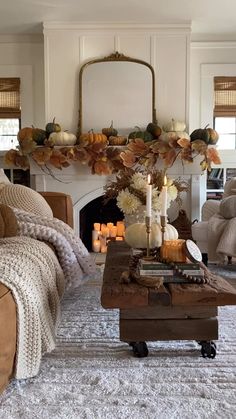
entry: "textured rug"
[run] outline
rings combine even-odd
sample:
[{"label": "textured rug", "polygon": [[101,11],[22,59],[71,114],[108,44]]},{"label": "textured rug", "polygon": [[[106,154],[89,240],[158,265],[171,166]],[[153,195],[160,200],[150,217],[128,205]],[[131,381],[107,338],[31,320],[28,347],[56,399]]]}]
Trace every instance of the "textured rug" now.
[{"label": "textured rug", "polygon": [[[148,342],[149,354],[147,358],[134,358],[128,345],[119,341],[118,310],[104,310],[100,304],[101,280],[94,280],[65,295],[62,305],[62,319],[58,334],[58,341],[56,350],[44,356],[40,372],[36,378],[19,381],[12,381],[8,388],[0,398],[0,419],[39,419],[78,419],[147,419],[175,419],[236,418],[236,307],[226,307],[219,310],[220,336],[217,345],[217,354],[215,359],[202,358],[197,343],[193,341]],[[224,266],[220,274],[224,273]]]}]

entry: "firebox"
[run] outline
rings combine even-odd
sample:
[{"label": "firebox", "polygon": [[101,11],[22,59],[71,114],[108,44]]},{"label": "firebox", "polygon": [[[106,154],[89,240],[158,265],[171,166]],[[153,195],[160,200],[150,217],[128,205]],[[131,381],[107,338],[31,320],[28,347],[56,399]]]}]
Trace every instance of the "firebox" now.
[{"label": "firebox", "polygon": [[121,221],[124,219],[124,215],[119,209],[116,204],[116,200],[111,200],[105,204],[103,202],[103,195],[91,201],[82,208],[80,212],[80,237],[86,247],[90,251],[92,251],[92,232],[94,229],[94,224],[99,223],[100,225],[105,224],[112,223],[115,225],[117,221]]}]

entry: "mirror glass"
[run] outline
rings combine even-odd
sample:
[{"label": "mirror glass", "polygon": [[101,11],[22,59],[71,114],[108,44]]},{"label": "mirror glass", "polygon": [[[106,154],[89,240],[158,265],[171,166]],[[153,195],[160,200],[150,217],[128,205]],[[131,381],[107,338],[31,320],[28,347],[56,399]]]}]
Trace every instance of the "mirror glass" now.
[{"label": "mirror glass", "polygon": [[80,108],[79,133],[83,132],[87,132],[92,129],[96,132],[101,132],[102,128],[110,126],[112,121],[114,126],[118,131],[118,135],[128,135],[137,126],[144,130],[150,121],[155,122],[154,95],[154,73],[152,68],[148,63],[138,60],[116,53],[105,58],[91,61],[85,64],[80,71]]}]

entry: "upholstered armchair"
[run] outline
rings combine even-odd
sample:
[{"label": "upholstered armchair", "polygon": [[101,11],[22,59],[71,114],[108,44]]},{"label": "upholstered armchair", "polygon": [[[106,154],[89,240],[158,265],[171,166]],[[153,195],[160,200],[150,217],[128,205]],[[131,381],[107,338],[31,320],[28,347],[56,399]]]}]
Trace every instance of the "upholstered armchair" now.
[{"label": "upholstered armchair", "polygon": [[[208,255],[211,254],[211,249],[209,248],[211,240],[209,236],[210,224],[213,224],[213,222],[218,220],[225,221],[230,218],[228,214],[229,212],[224,208],[234,205],[232,200],[227,199],[232,196],[236,196],[236,176],[227,181],[224,186],[224,192],[221,200],[207,200],[204,204],[201,211],[202,221],[193,223],[192,228],[192,236],[194,240],[197,244],[201,251],[203,256],[203,261],[207,266],[208,260]],[[228,254],[228,262],[230,263],[232,259],[232,255]],[[231,210],[232,219],[236,214],[234,216],[234,210]],[[223,224],[221,222],[221,228],[223,228]],[[217,261],[209,259],[213,262]],[[214,217],[214,219],[211,218]],[[236,236],[236,230],[235,233]]]}]

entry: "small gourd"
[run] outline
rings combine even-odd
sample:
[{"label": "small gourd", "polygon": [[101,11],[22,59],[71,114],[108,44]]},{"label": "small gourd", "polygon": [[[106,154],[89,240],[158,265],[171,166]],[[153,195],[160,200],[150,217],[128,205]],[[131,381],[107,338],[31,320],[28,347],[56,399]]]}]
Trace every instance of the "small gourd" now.
[{"label": "small gourd", "polygon": [[199,139],[203,141],[207,144],[209,145],[213,145],[217,144],[219,137],[219,135],[216,130],[215,130],[207,126],[205,128],[201,129],[197,129],[192,132],[190,136],[191,140],[191,141],[198,140],[200,140]]},{"label": "small gourd", "polygon": [[146,130],[141,130],[138,126],[137,128],[136,126],[137,130],[130,133],[128,137],[128,138],[132,140],[133,139],[139,138],[143,139],[144,142],[148,142],[153,140],[153,138],[154,138],[152,134]]},{"label": "small gourd", "polygon": [[61,126],[57,123],[55,121],[55,117],[54,117],[52,122],[47,123],[45,129],[48,135],[48,136],[53,132],[60,132],[61,130]]},{"label": "small gourd", "polygon": [[[125,237],[125,242],[133,248],[138,248],[142,249],[147,247],[147,240],[146,225],[143,223],[134,223],[126,228]],[[152,223],[151,227],[150,240],[150,248],[160,247],[162,244],[162,236],[161,227],[159,223]],[[165,240],[178,240],[178,233],[176,229],[171,224],[167,224],[164,236]]]},{"label": "small gourd", "polygon": [[186,126],[185,122],[181,121],[176,121],[176,120],[172,118],[172,120],[168,123],[163,126],[163,130],[166,132],[175,131],[180,132],[184,132],[186,128]]},{"label": "small gourd", "polygon": [[177,140],[181,138],[184,138],[190,140],[190,137],[188,133],[183,131],[184,132],[176,131],[170,131],[168,132],[162,132],[158,139],[163,141],[169,143],[169,141]]},{"label": "small gourd", "polygon": [[84,144],[85,143],[91,144],[98,143],[107,143],[108,141],[107,136],[102,133],[94,133],[93,130],[91,130],[87,133],[81,134],[79,138],[80,143]]},{"label": "small gourd", "polygon": [[66,146],[66,145],[70,146],[75,144],[77,139],[76,136],[72,133],[70,133],[65,131],[61,131],[59,132],[52,132],[49,137],[49,142],[51,145],[60,146]]},{"label": "small gourd", "polygon": [[113,121],[111,121],[111,124],[109,128],[102,128],[102,134],[106,135],[109,139],[110,136],[117,136],[118,132],[113,126]]},{"label": "small gourd", "polygon": [[47,135],[46,131],[38,128],[33,128],[32,132],[32,136],[33,140],[34,141],[36,142],[38,146],[43,145],[44,145],[44,141],[46,140],[47,136]]},{"label": "small gourd", "polygon": [[109,145],[125,145],[127,142],[127,138],[123,136],[110,136],[109,139]]},{"label": "small gourd", "polygon": [[146,131],[150,132],[153,136],[154,138],[158,138],[161,135],[162,131],[161,127],[159,126],[155,123],[152,122],[148,124],[146,128]]}]

